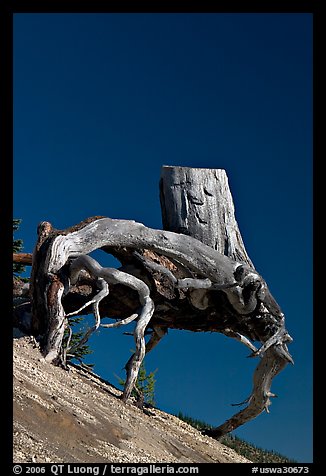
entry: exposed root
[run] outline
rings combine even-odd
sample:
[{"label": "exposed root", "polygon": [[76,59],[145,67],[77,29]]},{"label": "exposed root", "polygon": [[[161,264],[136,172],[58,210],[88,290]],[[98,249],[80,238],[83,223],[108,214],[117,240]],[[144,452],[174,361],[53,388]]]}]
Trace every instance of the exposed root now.
[{"label": "exposed root", "polygon": [[[160,327],[155,326],[149,341],[145,344],[145,348],[142,347],[145,342],[143,337],[141,337],[141,349],[139,350],[140,354],[137,354],[137,347],[136,352],[132,355],[126,364],[125,367],[127,374],[127,379],[122,397],[122,400],[125,401],[128,399],[133,389],[140,394],[135,385],[137,379],[139,368],[144,357],[148,353],[153,349],[166,334],[167,330]],[[133,380],[136,371],[137,375],[135,380]],[[144,356],[141,355],[144,350]],[[128,380],[128,375],[129,376],[129,383]],[[138,365],[138,370],[136,369]]]},{"label": "exposed root", "polygon": [[270,346],[264,354],[257,367],[254,373],[253,380],[253,389],[248,401],[248,405],[243,409],[218,427],[204,431],[203,433],[214,438],[218,438],[234,430],[241,425],[253,419],[265,410],[269,414],[269,407],[271,404],[270,398],[276,396],[270,390],[272,379],[287,365],[287,361],[279,355],[274,346]]},{"label": "exposed root", "polygon": [[[137,319],[134,332],[135,352],[126,365],[127,377],[122,399],[126,401],[134,388],[140,366],[146,352],[155,346],[165,332],[154,328],[150,340],[145,344],[146,327],[157,323],[176,328],[188,328],[187,315],[180,318],[177,300],[158,299],[153,292],[153,298],[163,310],[151,321],[154,311],[154,307],[149,288],[145,282],[132,275],[113,268],[105,268],[86,254],[96,249],[114,250],[119,257],[119,250],[132,254],[143,262],[146,267],[166,275],[177,289],[190,289],[189,296],[181,293],[186,305],[203,311],[210,305],[209,313],[194,313],[200,322],[199,329],[191,323],[190,330],[215,330],[238,340],[251,349],[253,357],[261,357],[253,378],[253,390],[246,402],[247,406],[220,426],[208,431],[212,436],[217,437],[229,432],[249,421],[264,411],[268,412],[273,395],[270,389],[272,380],[289,362],[294,363],[285,343],[292,341],[284,326],[284,315],[269,291],[262,277],[251,268],[234,260],[190,236],[166,231],[150,229],[139,223],[128,220],[114,220],[102,217],[94,217],[69,229],[55,232],[47,222],[39,229],[39,238],[35,251],[32,274],[33,310],[33,331],[46,336],[44,351],[46,360],[52,362],[61,357],[61,346],[67,317],[75,315],[92,304],[96,323],[89,329],[79,344],[83,344],[100,325],[99,304],[108,293],[110,284],[119,284],[137,291],[141,308],[139,312],[112,324],[102,324],[106,328],[123,326]],[[100,289],[99,293],[79,309],[66,316],[61,301],[68,285],[76,283],[81,270],[87,271],[92,277],[97,278]],[[159,264],[151,262],[135,251],[146,249],[162,255],[174,262],[179,273],[183,267],[187,271],[183,276],[190,276],[178,280],[171,271]],[[196,307],[191,299],[192,290],[198,292],[201,297]],[[259,350],[250,341],[259,340],[262,344]],[[169,309],[176,314],[176,322],[168,315]],[[208,293],[212,293],[213,299],[204,301]],[[73,352],[77,347],[69,349],[70,341],[65,356],[69,350]],[[218,295],[221,290],[227,297]],[[271,336],[271,330],[276,328],[276,332]],[[211,309],[216,301],[216,310]],[[179,309],[188,309],[181,305]]]},{"label": "exposed root", "polygon": [[[252,351],[254,352],[248,356],[251,357],[255,357],[263,355],[272,345],[278,345],[282,346],[285,342],[290,342],[293,340],[292,339],[285,328],[283,327],[282,327],[276,331],[258,350]],[[293,363],[293,359],[287,351],[288,350],[283,349],[283,355],[287,357],[287,361],[288,360],[292,363]]]},{"label": "exposed root", "polygon": [[103,268],[97,261],[90,257],[85,255],[81,255],[71,263],[70,269],[74,282],[77,278],[80,270],[85,269],[92,275],[98,278],[98,282],[102,289],[87,305],[93,302],[96,321],[95,326],[88,330],[77,346],[70,350],[73,352],[81,345],[85,343],[89,337],[100,325],[99,303],[109,292],[108,284],[123,284],[137,291],[138,293],[140,302],[142,306],[140,314],[134,314],[118,322],[110,324],[103,324],[102,327],[112,328],[128,324],[138,317],[138,321],[135,328],[134,333],[136,348],[135,352],[127,366],[127,377],[122,399],[126,401],[129,397],[135,385],[138,375],[139,369],[145,354],[145,331],[154,311],[154,304],[150,296],[150,292],[148,286],[141,280],[133,276],[113,268]]},{"label": "exposed root", "polygon": [[136,382],[138,375],[139,369],[145,355],[145,351],[146,347],[144,334],[147,326],[151,318],[154,311],[154,304],[148,293],[148,295],[144,299],[145,304],[134,331],[134,336],[136,347],[135,352],[132,357],[128,362],[126,366],[127,373],[127,377],[124,390],[122,399],[125,401],[128,399]]},{"label": "exposed root", "polygon": [[225,329],[224,329],[222,333],[239,341],[251,349],[253,352],[254,353],[258,352],[258,350],[250,341],[250,340],[238,332],[231,330],[233,329],[227,328]]},{"label": "exposed root", "polygon": [[123,326],[128,324],[137,318],[138,318],[138,314],[132,314],[132,315],[126,318],[121,320],[114,323],[104,324],[100,324],[101,327],[110,328],[115,328]]}]

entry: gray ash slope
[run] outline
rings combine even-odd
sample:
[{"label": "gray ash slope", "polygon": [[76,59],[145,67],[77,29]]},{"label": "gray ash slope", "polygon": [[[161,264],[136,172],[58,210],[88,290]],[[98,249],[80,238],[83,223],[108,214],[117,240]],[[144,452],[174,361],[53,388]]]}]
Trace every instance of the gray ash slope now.
[{"label": "gray ash slope", "polygon": [[44,362],[37,346],[30,337],[17,334],[14,340],[14,463],[49,463],[98,463],[102,462],[125,463],[244,463],[249,461],[221,443],[203,435],[191,426],[174,416],[157,409],[150,409],[151,415],[146,414],[132,403],[124,404],[119,398],[121,392],[95,375],[89,374],[80,369],[72,367],[67,371]]}]

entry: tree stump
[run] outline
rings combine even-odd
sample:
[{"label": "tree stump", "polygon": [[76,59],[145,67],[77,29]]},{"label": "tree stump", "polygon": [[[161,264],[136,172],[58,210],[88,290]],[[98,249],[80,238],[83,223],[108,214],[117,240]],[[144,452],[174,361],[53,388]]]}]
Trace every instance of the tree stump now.
[{"label": "tree stump", "polygon": [[235,212],[233,200],[229,187],[228,180],[225,170],[221,169],[212,169],[169,166],[164,166],[161,171],[160,188],[160,198],[162,214],[163,229],[191,236],[236,261],[243,262],[254,268],[252,262],[247,254],[235,216]]},{"label": "tree stump", "polygon": [[[246,252],[235,217],[233,202],[224,170],[194,169],[183,167],[163,167],[160,182],[160,193],[164,230],[156,230],[130,220],[115,220],[104,217],[92,217],[66,230],[56,230],[47,222],[42,222],[38,229],[38,237],[33,256],[32,279],[32,324],[35,335],[41,335],[44,356],[47,361],[64,365],[69,345],[63,346],[64,329],[68,327],[68,315],[94,312],[95,326],[84,336],[83,343],[99,326],[116,327],[135,321],[135,352],[126,365],[127,377],[123,395],[124,402],[128,399],[135,384],[140,366],[145,354],[154,348],[169,328],[190,330],[196,332],[220,332],[241,342],[251,350],[251,356],[261,359],[254,375],[253,390],[246,407],[226,422],[210,432],[212,436],[219,437],[252,419],[268,408],[272,394],[270,390],[272,380],[292,359],[286,344],[292,340],[285,328],[284,314],[271,294],[265,281],[256,271]],[[122,265],[119,269],[105,268],[87,254],[97,249],[101,249],[119,259]],[[104,317],[114,318],[116,323],[102,324]],[[146,342],[145,335],[149,333],[151,338]],[[258,349],[254,342],[262,343]]]}]

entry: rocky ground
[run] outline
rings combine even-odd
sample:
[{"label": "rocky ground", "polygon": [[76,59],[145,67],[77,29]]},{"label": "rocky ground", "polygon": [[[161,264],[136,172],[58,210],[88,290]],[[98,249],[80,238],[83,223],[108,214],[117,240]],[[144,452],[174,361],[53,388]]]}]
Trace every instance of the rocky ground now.
[{"label": "rocky ground", "polygon": [[14,462],[93,463],[103,462],[136,463],[244,463],[249,461],[221,443],[201,433],[176,417],[156,409],[150,409],[147,415],[132,402],[125,404],[119,399],[120,391],[95,375],[73,367],[68,372],[43,361],[37,345],[32,338],[23,335],[16,331],[14,341]]}]

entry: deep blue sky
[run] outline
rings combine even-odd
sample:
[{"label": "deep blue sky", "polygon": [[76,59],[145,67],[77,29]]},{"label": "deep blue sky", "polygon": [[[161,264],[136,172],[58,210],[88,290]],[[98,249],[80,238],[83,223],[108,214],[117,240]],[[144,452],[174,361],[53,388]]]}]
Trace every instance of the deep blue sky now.
[{"label": "deep blue sky", "polygon": [[[162,164],[226,169],[235,203],[237,219],[249,254],[257,269],[263,276],[286,315],[287,327],[294,340],[290,347],[296,366],[289,366],[275,379],[272,389],[280,397],[273,400],[270,415],[264,414],[236,431],[237,435],[262,447],[280,452],[301,462],[312,462],[312,14],[185,14],[14,14],[14,217],[24,219],[16,238],[23,238],[26,252],[31,252],[35,243],[37,224],[44,219],[58,228],[65,228],[93,215],[137,220],[151,227],[161,228],[158,182]],[[251,392],[252,372],[258,361],[246,358],[249,350],[239,343],[220,335],[172,331],[146,359],[147,371],[157,369],[156,399],[159,407],[170,412],[182,412],[217,426],[237,410],[229,405],[244,400]],[[91,341],[95,353],[88,360],[95,363],[95,371],[117,385],[115,374],[123,376],[122,368],[129,357],[134,341],[119,330],[102,329]]]}]

